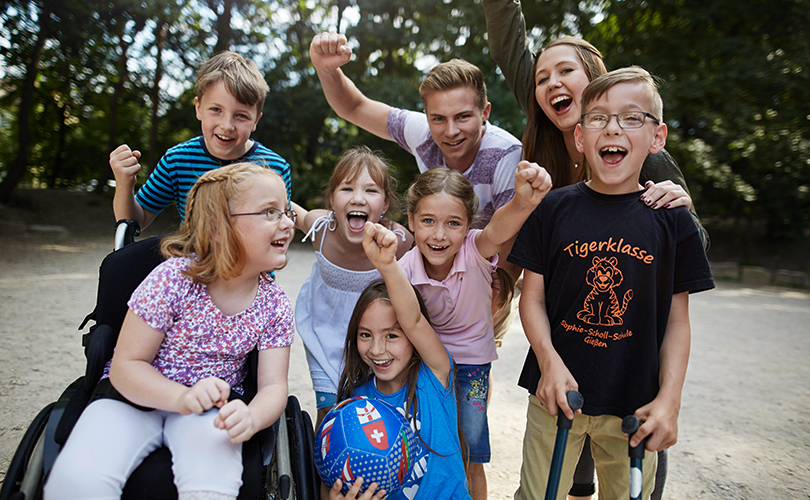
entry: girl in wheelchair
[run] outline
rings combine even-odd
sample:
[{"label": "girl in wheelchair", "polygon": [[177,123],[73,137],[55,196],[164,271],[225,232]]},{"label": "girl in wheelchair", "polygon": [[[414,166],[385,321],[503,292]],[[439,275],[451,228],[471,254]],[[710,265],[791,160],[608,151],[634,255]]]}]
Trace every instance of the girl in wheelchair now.
[{"label": "girl in wheelchair", "polygon": [[[88,498],[119,498],[127,478],[145,457],[159,446],[166,445],[172,453],[172,469],[180,499],[236,499],[242,480],[242,443],[277,420],[284,410],[288,395],[287,376],[290,346],[294,335],[293,312],[289,298],[267,273],[285,266],[288,245],[292,238],[295,215],[288,207],[285,184],[276,172],[254,164],[239,163],[203,174],[189,193],[187,219],[177,235],[164,238],[160,248],[167,260],[158,266],[133,293],[111,362],[105,370],[113,389],[110,396],[95,400],[85,409],[53,467],[44,489],[45,499]],[[257,393],[248,404],[242,400],[247,355],[258,348]]]}]

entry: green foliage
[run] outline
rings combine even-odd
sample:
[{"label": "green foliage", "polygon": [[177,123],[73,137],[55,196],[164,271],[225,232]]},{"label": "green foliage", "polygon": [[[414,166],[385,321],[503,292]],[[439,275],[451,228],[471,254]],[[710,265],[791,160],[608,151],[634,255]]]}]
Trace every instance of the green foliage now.
[{"label": "green foliage", "polygon": [[609,68],[637,63],[663,79],[661,91],[666,110],[665,117],[669,126],[668,148],[679,161],[690,183],[696,203],[704,215],[741,216],[765,222],[770,237],[801,237],[810,226],[810,157],[807,152],[810,133],[807,103],[810,98],[810,16],[806,4],[792,0],[775,0],[771,2],[664,0],[654,2],[628,0],[611,3],[605,11],[605,19],[585,35],[604,52]]},{"label": "green foliage", "polygon": [[[489,55],[481,0],[154,0],[119,0],[67,2],[52,0],[7,0],[0,9],[0,179],[7,173],[16,152],[26,69],[37,68],[29,117],[30,153],[22,182],[29,185],[62,187],[84,185],[108,175],[109,145],[125,142],[147,154],[150,147],[159,155],[173,145],[200,133],[193,107],[194,68],[219,48],[228,47],[254,60],[265,74],[271,90],[254,138],[282,154],[293,167],[294,199],[311,207],[322,205],[320,197],[338,154],[359,142],[382,151],[391,159],[403,190],[416,174],[413,158],[393,143],[381,140],[336,117],[327,104],[307,54],[313,35],[339,26],[349,37],[355,57],[342,69],[367,96],[397,107],[421,110],[417,88],[425,72],[436,62],[459,56],[483,68],[492,105],[491,121],[520,137],[525,121]],[[549,0],[524,2],[523,8],[534,47],[539,48],[550,39],[565,34],[585,37],[602,50],[609,68],[638,63],[661,78],[669,134],[667,147],[683,167],[701,216],[740,217],[765,223],[772,237],[802,236],[810,227],[810,65],[810,12],[802,0],[743,1],[658,0]],[[165,29],[157,116],[150,113],[157,55],[156,32],[162,25]],[[149,145],[149,127],[157,119],[157,143]],[[39,57],[35,48],[44,36],[45,44]]]}]

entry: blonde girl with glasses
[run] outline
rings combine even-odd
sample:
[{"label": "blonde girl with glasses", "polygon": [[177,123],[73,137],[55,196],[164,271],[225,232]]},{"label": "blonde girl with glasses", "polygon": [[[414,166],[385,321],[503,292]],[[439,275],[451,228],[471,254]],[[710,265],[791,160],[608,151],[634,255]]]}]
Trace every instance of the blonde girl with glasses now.
[{"label": "blonde girl with glasses", "polygon": [[[106,367],[104,376],[112,385],[113,396],[95,400],[84,411],[59,456],[45,486],[45,499],[118,498],[129,475],[151,451],[165,445],[172,453],[173,471],[179,499],[236,499],[242,482],[242,443],[277,420],[285,407],[288,393],[287,376],[290,346],[294,337],[293,312],[289,298],[268,273],[285,265],[287,249],[293,235],[294,219],[289,217],[285,184],[277,173],[255,164],[238,163],[205,173],[192,188],[187,199],[188,214],[179,234],[162,239],[161,248],[166,260],[155,268],[132,295],[111,363]],[[247,355],[258,348],[257,395],[248,403],[242,400]]]}]

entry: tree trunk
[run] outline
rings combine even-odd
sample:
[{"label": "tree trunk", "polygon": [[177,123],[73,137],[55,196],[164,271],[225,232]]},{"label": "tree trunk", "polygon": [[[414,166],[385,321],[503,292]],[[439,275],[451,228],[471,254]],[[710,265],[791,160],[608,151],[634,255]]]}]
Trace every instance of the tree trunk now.
[{"label": "tree trunk", "polygon": [[30,126],[35,90],[34,83],[39,73],[45,42],[51,35],[49,26],[51,11],[48,1],[43,3],[39,17],[40,23],[36,41],[27,64],[23,85],[21,92],[18,119],[18,129],[17,138],[18,146],[17,155],[8,167],[6,176],[0,183],[0,203],[8,203],[15,188],[22,179],[27,169],[30,156],[31,144]]},{"label": "tree trunk", "polygon": [[[57,104],[58,108],[59,127],[58,132],[58,142],[57,149],[54,156],[54,162],[48,184],[51,189],[58,187],[57,184],[57,180],[61,178],[61,173],[68,128],[67,123],[67,119],[68,109],[66,104]],[[64,179],[62,179],[62,185],[64,185]]]},{"label": "tree trunk", "polygon": [[[125,40],[125,29],[124,22],[122,21],[117,24],[117,30],[119,53],[118,66],[119,78],[113,88],[113,93],[111,97],[109,115],[109,130],[107,146],[107,151],[111,152],[118,146],[117,129],[117,110],[128,76],[127,64],[128,56],[128,46]],[[98,184],[95,189],[95,192],[100,193],[104,191],[108,181],[112,176],[111,169],[108,164],[105,168],[102,168]]]},{"label": "tree trunk", "polygon": [[165,42],[166,30],[166,25],[165,21],[160,19],[154,33],[157,52],[156,57],[156,66],[151,93],[151,110],[149,140],[149,150],[147,160],[147,168],[150,174],[156,166],[159,157],[158,144],[158,115],[160,100],[160,83],[163,71],[162,64],[162,54]]},{"label": "tree trunk", "polygon": [[234,0],[222,0],[222,13],[218,12],[216,6],[217,1],[209,0],[208,4],[216,16],[215,24],[217,32],[217,41],[215,46],[213,55],[217,54],[224,51],[229,50],[233,40],[233,32],[231,26],[232,11],[234,4]]}]

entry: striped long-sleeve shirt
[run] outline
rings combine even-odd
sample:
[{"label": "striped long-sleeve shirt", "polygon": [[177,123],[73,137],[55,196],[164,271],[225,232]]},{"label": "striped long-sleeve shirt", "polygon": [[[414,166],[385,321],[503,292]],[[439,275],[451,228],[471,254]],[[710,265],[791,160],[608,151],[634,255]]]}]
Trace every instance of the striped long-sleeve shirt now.
[{"label": "striped long-sleeve shirt", "polygon": [[203,137],[199,136],[171,148],[165,153],[143,187],[138,190],[135,200],[145,209],[157,214],[174,201],[181,218],[185,219],[185,204],[187,194],[198,178],[206,172],[230,164],[240,162],[249,162],[267,166],[278,172],[284,180],[289,201],[291,194],[290,166],[282,157],[256,141],[246,154],[236,160],[222,160],[211,155],[205,146]]}]

